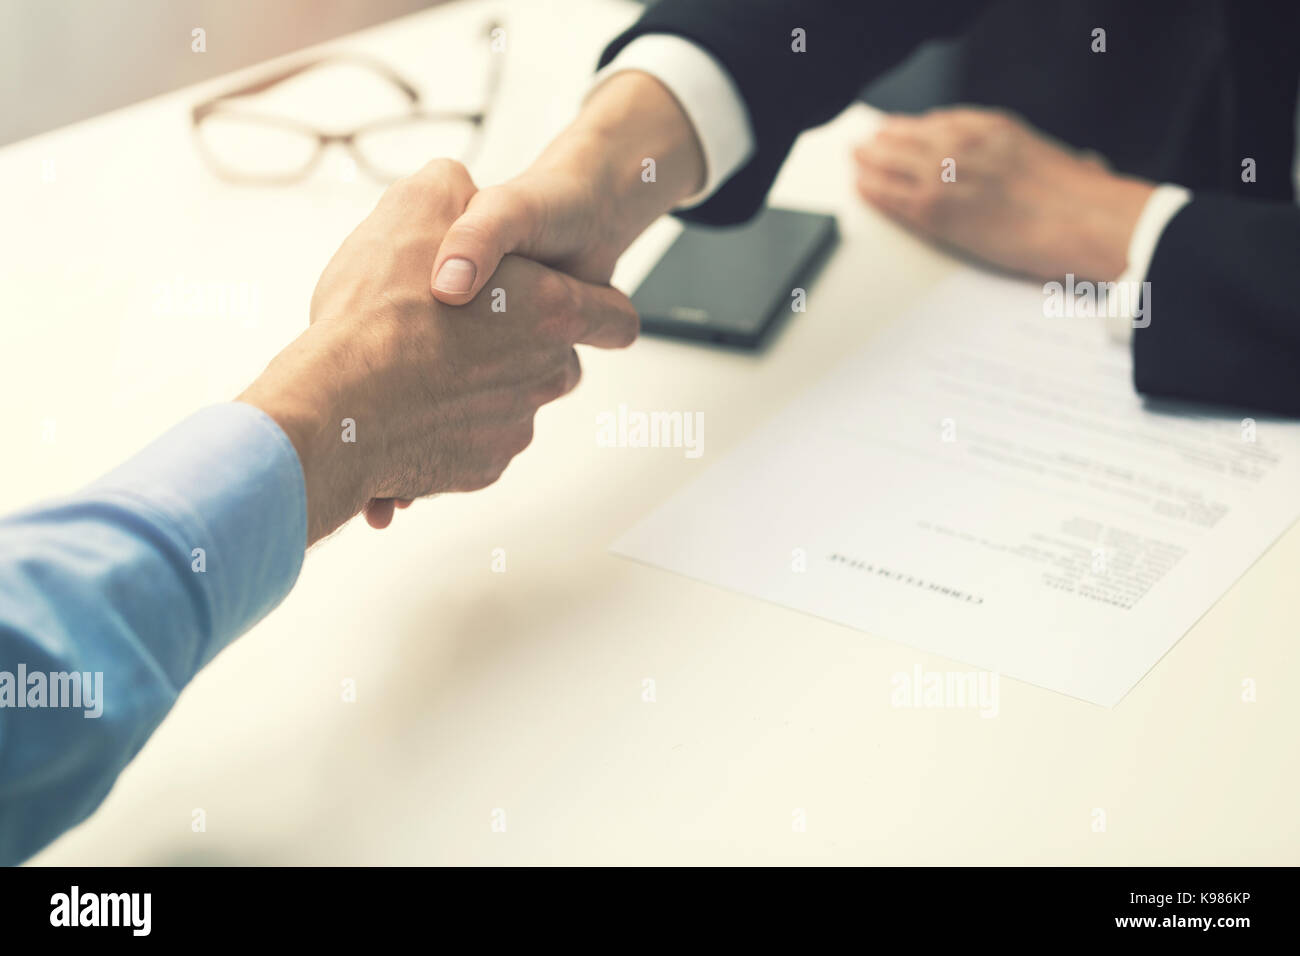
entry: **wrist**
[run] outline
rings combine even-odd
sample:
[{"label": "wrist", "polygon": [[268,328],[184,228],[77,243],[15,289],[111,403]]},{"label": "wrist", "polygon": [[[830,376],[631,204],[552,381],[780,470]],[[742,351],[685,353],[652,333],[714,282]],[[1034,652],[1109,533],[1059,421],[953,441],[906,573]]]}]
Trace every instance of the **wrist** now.
[{"label": "wrist", "polygon": [[1086,192],[1087,201],[1081,205],[1085,209],[1083,254],[1079,272],[1080,277],[1100,281],[1115,281],[1127,270],[1129,245],[1142,212],[1155,189],[1155,184],[1136,178],[1100,172],[1100,180]]},{"label": "wrist", "polygon": [[329,381],[333,365],[329,343],[322,340],[319,326],[313,326],[274,359],[264,372],[236,399],[260,409],[280,427],[295,449],[303,474],[307,502],[308,544],[318,541],[356,514],[371,494],[363,468],[358,467],[357,445],[344,442],[341,412],[323,384]]},{"label": "wrist", "polygon": [[593,226],[601,233],[600,241],[618,246],[619,253],[652,222],[704,187],[705,171],[703,151],[689,117],[666,87],[647,73],[631,70],[615,74],[594,90],[576,119],[521,176],[520,181],[559,180],[581,193]]},{"label": "wrist", "polygon": [[[703,188],[706,173],[703,149],[689,116],[668,87],[649,73],[629,69],[611,76],[591,93],[570,131],[591,143],[597,152],[607,156],[606,185],[657,207],[660,214]],[[648,177],[646,160],[654,160],[654,176]]]}]

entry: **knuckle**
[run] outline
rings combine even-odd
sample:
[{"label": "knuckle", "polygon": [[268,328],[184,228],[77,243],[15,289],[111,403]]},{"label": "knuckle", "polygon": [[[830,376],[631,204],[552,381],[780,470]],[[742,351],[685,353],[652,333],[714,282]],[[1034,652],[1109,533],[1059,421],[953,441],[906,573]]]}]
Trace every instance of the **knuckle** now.
[{"label": "knuckle", "polygon": [[461,189],[472,186],[472,181],[467,170],[463,164],[453,159],[445,158],[438,158],[430,161],[410,177],[423,184],[444,188]]},{"label": "knuckle", "polygon": [[531,395],[533,408],[536,408],[556,400],[566,394],[572,387],[569,383],[569,374],[566,369],[550,377],[537,386]]},{"label": "knuckle", "polygon": [[568,327],[566,319],[561,313],[548,310],[543,310],[536,320],[535,329],[541,343],[561,342],[567,340]]},{"label": "knuckle", "polygon": [[927,213],[932,213],[938,209],[943,197],[943,185],[939,183],[926,183],[919,188],[914,197],[914,205],[920,211]]},{"label": "knuckle", "polygon": [[383,195],[383,200],[390,203],[395,203],[404,207],[409,205],[419,197],[422,187],[414,175],[395,179],[386,189]]},{"label": "knuckle", "polygon": [[969,118],[968,112],[961,110],[942,110],[934,118],[938,128],[948,131],[960,129]]},{"label": "knuckle", "polygon": [[398,205],[404,215],[414,214],[421,217],[426,216],[431,209],[439,205],[440,193],[433,183],[422,179],[417,174],[396,181],[389,186],[384,198],[389,202]]},{"label": "knuckle", "polygon": [[1008,111],[1000,109],[990,109],[979,114],[977,121],[973,126],[974,130],[983,137],[983,142],[995,142],[1004,140],[1011,135],[1018,125],[1018,121],[1015,115]]},{"label": "knuckle", "polygon": [[559,377],[551,377],[535,385],[528,390],[526,400],[528,409],[533,411],[554,400],[562,394]]},{"label": "knuckle", "polygon": [[452,159],[434,159],[413,174],[392,184],[389,190],[397,190],[397,195],[405,205],[422,210],[426,214],[459,214],[468,203],[474,192],[474,186],[464,165]]},{"label": "knuckle", "polygon": [[475,463],[466,476],[466,490],[479,490],[489,486],[496,482],[517,453],[514,449],[515,436],[511,432],[497,431],[479,447]]},{"label": "knuckle", "polygon": [[511,458],[521,453],[528,448],[534,438],[534,420],[529,416],[512,435],[511,452]]},{"label": "knuckle", "polygon": [[566,372],[566,391],[570,391],[575,388],[581,380],[583,373],[582,365],[578,355],[576,349],[570,348]]},{"label": "knuckle", "polygon": [[486,484],[490,484],[498,480],[507,468],[517,453],[511,445],[502,444],[490,462],[486,474],[487,479]]},{"label": "knuckle", "polygon": [[541,313],[541,330],[566,341],[576,339],[581,333],[581,318],[577,312],[574,292],[569,280],[557,273],[547,271],[540,276],[535,287],[535,301]]},{"label": "knuckle", "polygon": [[938,219],[938,205],[936,200],[931,199],[924,195],[919,195],[902,204],[902,210],[907,218],[924,230],[932,227]]},{"label": "knuckle", "polygon": [[640,315],[630,303],[626,306],[626,320],[619,324],[620,335],[618,341],[618,347],[627,347],[633,344],[639,336],[640,328]]},{"label": "knuckle", "polygon": [[535,293],[538,304],[548,312],[562,311],[569,303],[570,291],[568,282],[557,272],[547,270],[538,276],[535,286]]},{"label": "knuckle", "polygon": [[640,317],[632,303],[622,296],[610,300],[610,305],[602,303],[600,317],[588,340],[594,342],[604,348],[626,348],[636,341],[640,328]]}]

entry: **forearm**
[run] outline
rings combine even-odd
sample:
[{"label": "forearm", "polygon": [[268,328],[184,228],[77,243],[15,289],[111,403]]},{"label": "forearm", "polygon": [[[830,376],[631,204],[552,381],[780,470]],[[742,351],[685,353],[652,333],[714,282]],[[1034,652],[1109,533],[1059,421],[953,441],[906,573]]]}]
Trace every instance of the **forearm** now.
[{"label": "forearm", "polygon": [[0,864],[18,863],[97,807],[124,766],[143,745],[193,675],[232,640],[268,612],[290,589],[300,568],[305,540],[301,477],[293,451],[275,425],[258,412],[233,403],[200,411],[82,493],[0,520],[0,860]]}]

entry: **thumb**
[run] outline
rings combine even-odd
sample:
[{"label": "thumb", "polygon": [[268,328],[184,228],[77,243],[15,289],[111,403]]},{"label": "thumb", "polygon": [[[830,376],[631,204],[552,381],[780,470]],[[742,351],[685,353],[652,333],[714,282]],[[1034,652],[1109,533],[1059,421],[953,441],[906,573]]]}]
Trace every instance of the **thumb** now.
[{"label": "thumb", "polygon": [[503,256],[524,246],[538,230],[536,213],[522,191],[503,186],[485,189],[475,194],[460,217],[454,222],[445,234],[436,256],[431,279],[431,289],[436,299],[449,305],[461,305],[473,299],[496,270]]}]

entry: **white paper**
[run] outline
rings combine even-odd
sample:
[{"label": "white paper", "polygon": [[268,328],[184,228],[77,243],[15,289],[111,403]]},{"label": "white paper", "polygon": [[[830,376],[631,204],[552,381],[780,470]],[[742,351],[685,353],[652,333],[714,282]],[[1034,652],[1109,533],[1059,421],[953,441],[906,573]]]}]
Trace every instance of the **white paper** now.
[{"label": "white paper", "polygon": [[1115,705],[1300,514],[1300,424],[1202,407],[1149,405],[1133,391],[1129,350],[1108,340],[1098,317],[1048,318],[1042,287],[969,271],[950,279],[912,311],[613,544],[617,553],[1102,705]]}]

